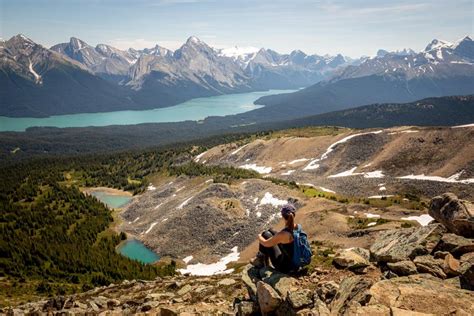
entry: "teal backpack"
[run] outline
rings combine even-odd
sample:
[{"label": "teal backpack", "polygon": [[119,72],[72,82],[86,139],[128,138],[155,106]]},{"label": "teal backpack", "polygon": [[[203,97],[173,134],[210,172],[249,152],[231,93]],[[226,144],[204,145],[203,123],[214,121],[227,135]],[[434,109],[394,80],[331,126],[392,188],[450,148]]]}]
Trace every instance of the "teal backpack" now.
[{"label": "teal backpack", "polygon": [[307,238],[307,234],[303,231],[299,223],[296,230],[293,230],[294,248],[292,261],[295,271],[311,263],[312,252]]}]

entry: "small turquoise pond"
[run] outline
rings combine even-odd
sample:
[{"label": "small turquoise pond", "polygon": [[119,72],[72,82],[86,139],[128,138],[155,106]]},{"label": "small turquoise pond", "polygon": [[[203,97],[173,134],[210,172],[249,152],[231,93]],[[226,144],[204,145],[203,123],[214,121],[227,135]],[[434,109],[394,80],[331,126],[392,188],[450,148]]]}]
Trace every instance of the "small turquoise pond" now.
[{"label": "small turquoise pond", "polygon": [[127,204],[131,199],[133,197],[129,196],[116,195],[101,191],[92,191],[90,195],[94,196],[102,202],[104,203],[111,208],[120,208]]},{"label": "small turquoise pond", "polygon": [[152,263],[159,260],[159,256],[146,247],[143,243],[137,240],[133,239],[134,240],[126,240],[123,244],[119,246],[118,251],[123,255],[129,258],[137,260],[147,264],[148,263]]}]

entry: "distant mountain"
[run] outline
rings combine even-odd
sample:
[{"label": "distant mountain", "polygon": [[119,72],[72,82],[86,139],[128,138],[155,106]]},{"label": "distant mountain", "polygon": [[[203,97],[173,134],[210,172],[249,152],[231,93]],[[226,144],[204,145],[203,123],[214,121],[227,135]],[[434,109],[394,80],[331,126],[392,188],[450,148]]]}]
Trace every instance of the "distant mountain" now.
[{"label": "distant mountain", "polygon": [[63,43],[52,46],[51,50],[55,51],[68,57],[82,64],[93,73],[111,81],[118,82],[127,78],[128,70],[132,64],[134,64],[141,53],[133,54],[133,52],[120,50],[105,44],[100,44],[95,47],[90,46],[85,42],[73,36],[68,43]]},{"label": "distant mountain", "polygon": [[[263,97],[255,103],[267,105],[268,109],[259,109],[255,111],[267,111],[267,117],[277,116],[281,119],[291,117],[300,117],[310,114],[319,114],[374,103],[399,102],[408,102],[429,97],[474,94],[474,50],[473,42],[468,36],[453,44],[436,40],[430,43],[425,50],[417,54],[403,55],[386,53],[383,57],[368,58],[359,65],[345,67],[328,79],[295,93]],[[251,113],[258,117],[259,113]]]},{"label": "distant mountain", "polygon": [[134,104],[129,100],[124,92],[115,85],[92,74],[81,64],[71,59],[66,59],[58,53],[35,43],[23,35],[17,35],[6,41],[0,42],[0,116],[32,116],[37,117],[82,112],[113,111],[134,108]]},{"label": "distant mountain", "polygon": [[71,38],[69,42],[55,45],[49,49],[35,43],[23,36],[19,35],[7,41],[0,41],[0,56],[2,95],[0,114],[10,116],[35,116],[130,109],[147,109],[170,106],[192,98],[260,90],[310,87],[294,94],[262,98],[257,102],[273,106],[267,109],[260,109],[246,115],[248,119],[265,117],[269,120],[289,119],[361,105],[380,102],[407,102],[432,96],[472,94],[473,61],[473,41],[467,37],[453,44],[435,40],[422,52],[416,53],[408,49],[396,52],[379,52],[379,56],[372,58],[351,59],[341,55],[332,56],[308,55],[297,49],[288,54],[281,54],[270,49],[245,48],[215,49],[195,37],[190,37],[180,48],[173,52],[158,45],[152,48],[139,50],[132,49],[120,50],[105,44],[99,44],[94,47],[77,38]]}]

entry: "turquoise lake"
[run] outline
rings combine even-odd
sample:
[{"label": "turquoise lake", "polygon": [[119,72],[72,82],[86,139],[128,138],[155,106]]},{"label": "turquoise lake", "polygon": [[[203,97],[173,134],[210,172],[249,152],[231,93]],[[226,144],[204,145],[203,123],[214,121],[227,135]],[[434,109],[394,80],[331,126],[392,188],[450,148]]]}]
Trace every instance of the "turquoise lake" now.
[{"label": "turquoise lake", "polygon": [[91,194],[111,208],[118,208],[122,207],[130,201],[132,197],[130,196],[125,196],[109,194],[109,193],[101,191],[92,191]]},{"label": "turquoise lake", "polygon": [[133,239],[134,240],[128,240],[123,243],[118,249],[119,252],[126,257],[140,261],[144,263],[152,263],[159,260],[159,256],[146,247],[144,244],[137,240]]},{"label": "turquoise lake", "polygon": [[297,90],[269,90],[256,92],[223,95],[217,96],[193,99],[171,107],[139,111],[122,111],[95,113],[86,113],[66,115],[53,116],[45,118],[13,118],[0,116],[0,131],[23,131],[29,127],[41,126],[62,127],[78,127],[97,126],[120,125],[128,125],[144,123],[152,123],[175,122],[190,120],[201,120],[210,116],[221,116],[237,114],[253,110],[263,106],[253,104],[254,101],[263,96],[274,94],[292,92]]}]

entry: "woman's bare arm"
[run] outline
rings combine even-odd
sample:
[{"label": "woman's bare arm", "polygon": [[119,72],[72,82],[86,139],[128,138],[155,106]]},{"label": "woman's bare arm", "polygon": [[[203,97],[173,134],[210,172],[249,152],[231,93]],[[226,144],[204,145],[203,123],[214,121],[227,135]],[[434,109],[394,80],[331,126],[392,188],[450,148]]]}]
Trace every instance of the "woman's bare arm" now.
[{"label": "woman's bare arm", "polygon": [[265,247],[272,247],[280,243],[288,243],[289,241],[289,234],[285,232],[280,232],[278,233],[269,239],[266,240],[262,235],[260,235],[258,236],[260,244],[264,246]]}]

